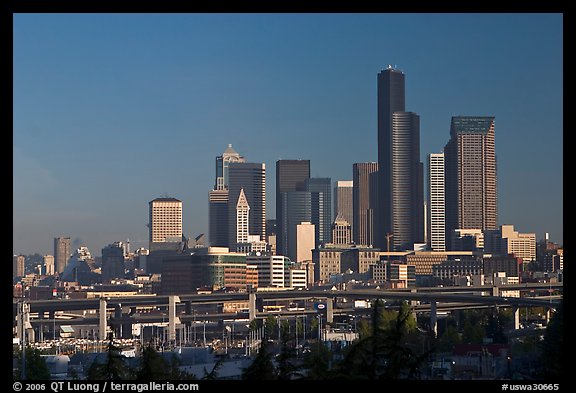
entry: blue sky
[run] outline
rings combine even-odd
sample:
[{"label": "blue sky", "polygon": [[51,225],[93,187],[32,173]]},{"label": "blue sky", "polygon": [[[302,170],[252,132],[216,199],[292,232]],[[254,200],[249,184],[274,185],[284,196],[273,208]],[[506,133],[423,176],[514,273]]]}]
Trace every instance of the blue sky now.
[{"label": "blue sky", "polygon": [[108,243],[130,239],[132,248],[147,246],[148,201],[166,195],[183,200],[184,232],[189,238],[208,231],[208,191],[214,186],[214,160],[230,144],[250,162],[265,162],[267,170],[267,215],[275,217],[275,162],[279,159],[310,159],[312,176],[351,181],[353,162],[377,161],[376,76],[390,63],[406,73],[406,108],[421,115],[421,157],[441,151],[448,139],[452,115],[495,116],[499,224],[512,224],[521,232],[535,232],[539,240],[547,231],[553,241],[563,243],[563,16],[549,13],[335,14],[85,14],[14,14],[13,45],[13,252],[53,254],[53,237],[70,236],[76,245],[85,245],[97,256]]}]

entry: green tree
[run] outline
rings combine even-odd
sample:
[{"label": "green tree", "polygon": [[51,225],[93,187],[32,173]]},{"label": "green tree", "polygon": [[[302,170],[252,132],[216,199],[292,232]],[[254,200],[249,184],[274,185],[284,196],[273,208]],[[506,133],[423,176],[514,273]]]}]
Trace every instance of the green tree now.
[{"label": "green tree", "polygon": [[223,359],[221,357],[214,365],[211,371],[209,373],[206,368],[204,370],[205,374],[203,378],[201,379],[206,380],[217,380],[218,378],[218,370],[222,367],[223,363]]},{"label": "green tree", "polygon": [[547,326],[544,336],[542,356],[543,371],[544,377],[554,379],[564,377],[563,358],[564,349],[563,340],[564,335],[563,328],[563,303],[562,301],[551,318]]},{"label": "green tree", "polygon": [[456,328],[452,325],[448,325],[441,337],[437,341],[437,345],[436,350],[442,352],[450,352],[453,350],[454,346],[461,343],[461,339]]},{"label": "green tree", "polygon": [[142,381],[195,379],[197,378],[193,375],[180,370],[180,362],[175,353],[169,360],[166,360],[154,347],[151,342],[143,348],[139,366],[135,373],[135,378]]},{"label": "green tree", "polygon": [[193,373],[189,373],[180,369],[181,362],[180,359],[173,355],[168,363],[168,380],[194,380],[199,379]]},{"label": "green tree", "polygon": [[317,318],[313,317],[314,318],[311,318],[309,326],[310,337],[314,337],[319,338],[318,335],[318,331],[319,321]]},{"label": "green tree", "polygon": [[136,373],[136,379],[144,381],[159,380],[165,380],[168,373],[165,361],[162,357],[156,350],[150,342],[149,344],[142,349],[142,353],[140,361],[140,366]]},{"label": "green tree", "polygon": [[416,339],[421,335],[411,321],[412,315],[409,307],[401,307],[397,313],[395,322],[391,326],[389,318],[390,314],[386,313],[382,302],[378,300],[373,304],[372,317],[372,333],[368,336],[361,338],[353,344],[347,353],[340,367],[340,372],[353,378],[365,378],[373,380],[379,379],[414,378],[418,376],[420,366],[429,354],[429,350],[419,354],[413,346],[408,344],[408,339],[410,332]]},{"label": "green tree", "polygon": [[294,347],[292,338],[290,334],[288,320],[283,320],[281,327],[280,350],[278,357],[278,370],[277,368],[278,379],[285,380],[289,380],[301,376],[296,365],[296,352]]},{"label": "green tree", "polygon": [[333,374],[330,365],[332,358],[332,354],[328,348],[321,342],[315,342],[310,347],[310,352],[305,354],[303,362],[303,368],[305,376],[304,379],[317,380],[322,380],[332,378]]},{"label": "green tree", "polygon": [[115,345],[113,341],[113,335],[111,332],[108,336],[109,341],[106,352],[106,358],[104,362],[100,363],[96,360],[93,362],[88,371],[88,379],[97,380],[122,380],[133,379],[133,372],[125,362],[125,358],[121,354],[120,348]]},{"label": "green tree", "polygon": [[253,332],[258,330],[258,329],[262,327],[262,321],[256,318],[250,321],[248,329],[249,329],[249,332]]},{"label": "green tree", "polygon": [[304,327],[302,319],[298,317],[296,317],[296,321],[295,325],[296,335],[300,336],[301,335],[302,335],[304,331]]},{"label": "green tree", "polygon": [[486,337],[491,338],[493,343],[500,343],[504,344],[508,342],[507,337],[504,331],[505,327],[511,323],[512,318],[511,311],[499,309],[494,311],[488,315],[487,320],[485,331]]},{"label": "green tree", "polygon": [[[50,372],[45,360],[41,355],[41,352],[37,349],[27,346],[25,350],[25,374],[24,378],[27,380],[50,380]],[[22,371],[21,367],[22,363],[22,351],[18,351],[15,357],[17,360],[17,368],[14,374],[14,379],[22,379]]]},{"label": "green tree", "polygon": [[484,326],[479,322],[475,323],[468,320],[464,323],[464,326],[462,338],[462,342],[468,344],[480,344],[483,342],[483,338],[486,336]]},{"label": "green tree", "polygon": [[372,335],[371,325],[368,319],[362,318],[357,322],[356,329],[357,332],[360,340],[361,339],[368,337]]},{"label": "green tree", "polygon": [[242,371],[242,380],[272,380],[277,379],[276,371],[272,360],[272,356],[269,350],[268,336],[265,334],[261,342],[260,347],[256,356],[251,364]]},{"label": "green tree", "polygon": [[265,332],[264,332],[266,336],[271,338],[273,337],[276,330],[277,323],[276,319],[273,315],[269,314],[264,323],[264,328]]}]

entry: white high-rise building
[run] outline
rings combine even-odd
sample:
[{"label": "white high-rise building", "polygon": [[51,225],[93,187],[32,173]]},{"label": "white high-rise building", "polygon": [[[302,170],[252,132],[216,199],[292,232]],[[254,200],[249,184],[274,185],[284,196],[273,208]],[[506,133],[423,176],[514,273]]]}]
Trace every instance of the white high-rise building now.
[{"label": "white high-rise building", "polygon": [[352,240],[351,227],[350,223],[345,219],[343,218],[342,214],[339,214],[334,221],[332,228],[332,243],[338,245],[347,245],[351,244]]},{"label": "white high-rise building", "polygon": [[289,279],[290,279],[289,270],[295,264],[287,257],[279,255],[246,255],[246,264],[249,266],[256,266],[258,278],[258,288],[269,287],[275,287],[282,288],[290,286]]},{"label": "white high-rise building", "polygon": [[430,248],[435,251],[446,251],[445,214],[445,182],[444,153],[433,153],[428,155],[428,188],[429,194],[428,209],[429,225],[428,223],[429,235]]},{"label": "white high-rise building", "polygon": [[296,262],[312,261],[312,251],[315,247],[315,225],[309,222],[302,222],[296,225]]},{"label": "white high-rise building", "polygon": [[498,255],[507,255],[514,254],[514,256],[522,258],[524,262],[532,261],[536,260],[536,233],[520,233],[514,230],[514,226],[509,224],[505,225],[501,225],[499,229],[495,230],[490,230],[484,231],[485,243],[485,250],[486,252]]},{"label": "white high-rise building", "polygon": [[25,259],[24,255],[14,255],[13,258],[13,277],[20,277],[24,276],[25,270]]},{"label": "white high-rise building", "polygon": [[243,188],[241,188],[240,193],[236,207],[236,243],[247,243],[249,239],[249,213],[250,207],[245,196]]},{"label": "white high-rise building", "polygon": [[49,275],[54,275],[55,273],[55,259],[53,255],[44,255],[43,258],[44,270],[44,274]]},{"label": "white high-rise building", "polygon": [[149,239],[150,243],[159,242],[178,242],[182,241],[182,202],[178,199],[166,197],[157,198],[149,202]]},{"label": "white high-rise building", "polygon": [[352,232],[353,216],[353,180],[345,181],[341,180],[336,182],[334,189],[334,214],[335,220],[339,216],[348,222],[350,226]]}]

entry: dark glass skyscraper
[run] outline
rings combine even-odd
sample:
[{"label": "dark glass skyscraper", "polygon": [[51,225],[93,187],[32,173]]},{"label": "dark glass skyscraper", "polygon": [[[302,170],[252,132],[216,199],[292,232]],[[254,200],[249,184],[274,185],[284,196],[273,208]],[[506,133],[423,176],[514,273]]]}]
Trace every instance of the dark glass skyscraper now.
[{"label": "dark glass skyscraper", "polygon": [[379,202],[377,209],[377,221],[375,237],[375,246],[385,250],[387,246],[386,237],[391,235],[391,249],[400,250],[412,248],[413,244],[424,241],[423,180],[423,165],[420,159],[419,116],[412,112],[405,112],[405,77],[403,72],[392,67],[392,65],[378,74],[378,174]]},{"label": "dark glass skyscraper", "polygon": [[237,212],[236,205],[240,195],[240,191],[243,190],[250,209],[248,229],[250,235],[258,235],[262,241],[266,241],[266,191],[265,182],[266,176],[265,163],[231,162],[228,167],[228,188],[229,192],[228,215],[228,240],[230,249],[235,249],[237,237]]},{"label": "dark glass skyscraper", "polygon": [[284,200],[286,192],[297,191],[305,191],[305,180],[310,178],[310,160],[278,160],[276,163],[276,223],[277,227],[276,238],[276,251],[278,255],[288,255],[288,245],[287,212],[287,205]]},{"label": "dark glass skyscraper", "polygon": [[286,251],[283,255],[288,257],[293,261],[297,260],[296,240],[297,238],[297,225],[303,222],[312,222],[312,194],[308,191],[289,191],[282,193],[282,209],[284,213],[283,218],[283,227],[286,233],[285,240]]},{"label": "dark glass skyscraper", "polygon": [[444,148],[445,160],[446,240],[451,250],[455,248],[451,240],[454,229],[471,229],[490,230],[497,229],[497,180],[496,169],[494,117],[484,116],[453,116],[451,122],[450,139]]},{"label": "dark glass skyscraper", "polygon": [[312,214],[311,221],[315,226],[315,242],[317,247],[320,245],[331,241],[331,229],[332,219],[331,215],[332,211],[332,193],[331,178],[309,178],[305,180],[305,190],[311,193],[311,200]]},{"label": "dark glass skyscraper", "polygon": [[374,162],[366,163],[353,163],[353,241],[358,245],[368,246],[374,245],[375,235],[375,228],[376,208],[378,201],[378,163]]},{"label": "dark glass skyscraper", "polygon": [[228,201],[229,164],[235,162],[245,162],[245,158],[233,149],[230,143],[222,155],[216,157],[215,164],[215,171],[216,175],[215,180],[214,189],[209,192],[209,240],[211,246],[225,247],[229,247]]}]

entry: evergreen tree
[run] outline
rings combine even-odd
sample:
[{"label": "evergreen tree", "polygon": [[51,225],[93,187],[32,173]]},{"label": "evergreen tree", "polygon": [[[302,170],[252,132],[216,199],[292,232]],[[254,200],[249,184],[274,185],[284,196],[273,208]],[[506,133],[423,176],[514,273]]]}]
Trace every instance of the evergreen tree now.
[{"label": "evergreen tree", "polygon": [[362,338],[355,342],[346,355],[340,367],[340,372],[353,378],[364,378],[374,380],[378,379],[417,378],[419,371],[419,367],[429,354],[430,350],[418,354],[413,345],[409,345],[409,335],[411,334],[418,339],[421,335],[417,330],[409,307],[402,306],[396,316],[395,322],[391,326],[389,315],[384,308],[382,301],[377,300],[373,303],[372,324],[372,333],[368,336]]},{"label": "evergreen tree", "polygon": [[545,378],[551,378],[556,379],[564,376],[563,359],[564,348],[563,337],[563,302],[561,302],[547,325],[542,348],[542,355],[543,373]]},{"label": "evergreen tree", "polygon": [[[37,349],[27,346],[25,350],[25,374],[24,378],[27,380],[50,380],[50,372],[45,360],[41,355],[41,352]],[[14,379],[22,380],[22,351],[18,351],[16,355],[17,363],[17,368],[14,374]]]},{"label": "evergreen tree", "polygon": [[139,367],[135,372],[135,376],[137,380],[145,381],[164,380],[174,380],[195,379],[197,378],[193,375],[180,370],[180,362],[175,353],[168,362],[153,346],[151,341],[147,346],[143,348]]},{"label": "evergreen tree", "polygon": [[108,336],[109,342],[107,346],[106,357],[105,361],[102,363],[98,363],[96,359],[90,367],[88,371],[88,379],[95,380],[123,380],[132,379],[133,375],[132,371],[125,362],[125,358],[121,354],[120,348],[114,345],[112,332]]},{"label": "evergreen tree", "polygon": [[150,342],[148,345],[143,348],[139,367],[135,374],[137,380],[146,381],[163,380],[168,379],[169,373],[167,365],[164,359],[156,350]]},{"label": "evergreen tree", "polygon": [[289,380],[297,376],[301,376],[298,372],[298,368],[295,363],[296,359],[296,352],[294,347],[291,343],[291,339],[288,321],[283,321],[282,326],[281,324],[280,352],[278,356],[278,379]]},{"label": "evergreen tree", "polygon": [[264,328],[265,332],[264,333],[266,337],[272,338],[274,335],[276,328],[277,323],[276,319],[273,315],[269,314],[264,323]]},{"label": "evergreen tree", "polygon": [[303,364],[305,379],[318,380],[330,379],[336,375],[336,373],[331,371],[330,363],[332,359],[332,354],[328,348],[321,342],[311,344],[310,348],[310,352],[306,353],[304,357]]},{"label": "evergreen tree", "polygon": [[244,369],[242,373],[242,380],[272,380],[277,379],[277,376],[275,368],[271,358],[272,356],[269,350],[268,336],[265,334],[261,342],[259,350],[251,365]]},{"label": "evergreen tree", "polygon": [[205,369],[204,368],[205,373],[204,377],[201,379],[206,380],[217,380],[218,378],[218,371],[221,367],[223,364],[223,359],[219,359],[215,364],[210,372],[209,372]]}]

